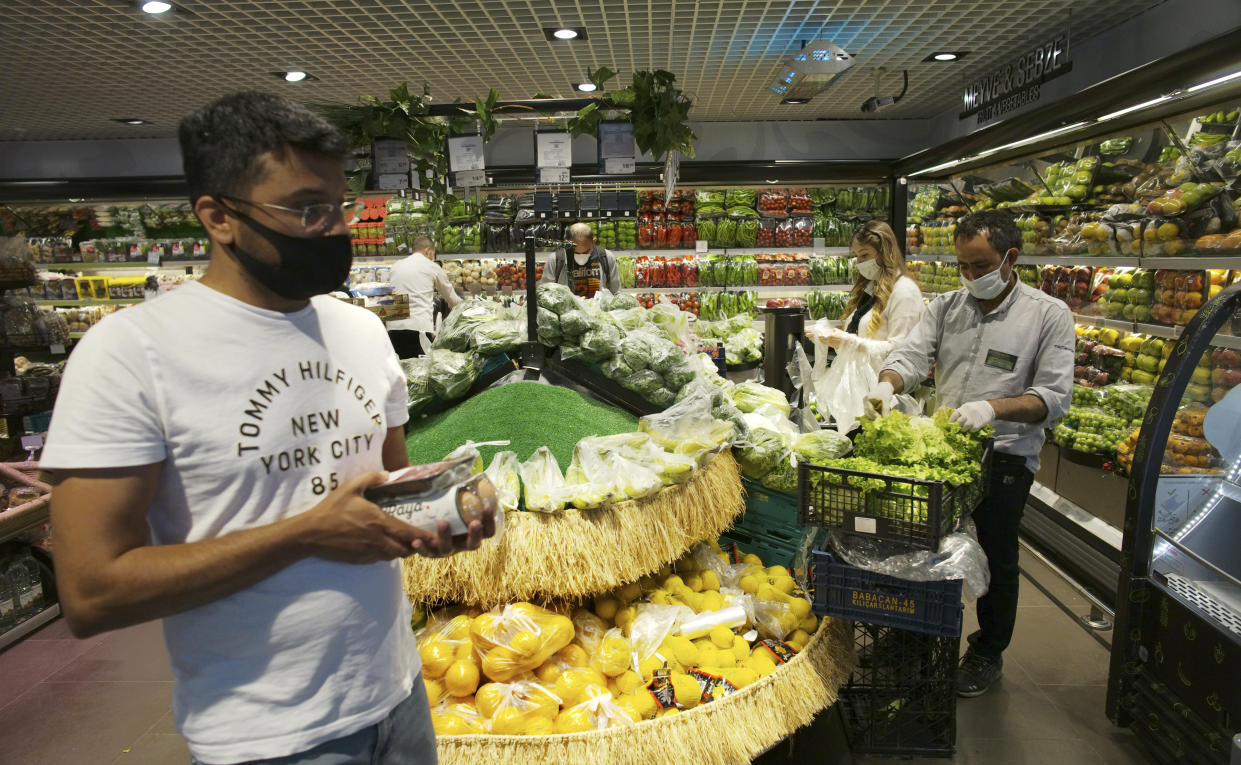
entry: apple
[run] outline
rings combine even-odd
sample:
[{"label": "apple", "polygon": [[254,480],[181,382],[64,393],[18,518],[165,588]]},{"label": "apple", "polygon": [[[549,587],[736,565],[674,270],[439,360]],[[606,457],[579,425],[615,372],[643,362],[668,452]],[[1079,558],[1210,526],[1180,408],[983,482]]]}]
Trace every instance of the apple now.
[{"label": "apple", "polygon": [[1222,382],[1223,386],[1230,389],[1240,384],[1241,384],[1241,369],[1233,368],[1225,371]]},{"label": "apple", "polygon": [[1241,354],[1237,350],[1229,349],[1218,350],[1218,359],[1216,363],[1221,366],[1228,368],[1241,368]]},{"label": "apple", "polygon": [[1151,315],[1151,310],[1149,306],[1145,305],[1136,305],[1134,312],[1134,320],[1137,322],[1145,322],[1149,320]]}]

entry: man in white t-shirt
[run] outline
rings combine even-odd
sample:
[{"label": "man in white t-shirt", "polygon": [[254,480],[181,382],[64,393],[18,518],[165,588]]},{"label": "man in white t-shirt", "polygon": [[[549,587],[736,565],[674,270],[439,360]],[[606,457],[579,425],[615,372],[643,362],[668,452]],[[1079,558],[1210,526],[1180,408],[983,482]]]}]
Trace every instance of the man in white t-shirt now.
[{"label": "man in white t-shirt", "polygon": [[419,236],[413,241],[414,253],[394,264],[391,270],[391,282],[396,292],[409,295],[410,319],[389,322],[389,335],[399,358],[404,359],[422,355],[427,349],[421,347],[421,334],[431,335],[434,331],[434,298],[437,293],[450,310],[461,302],[442,267],[434,261],[436,249],[432,240],[426,236]]},{"label": "man in white t-shirt", "polygon": [[[196,763],[434,763],[435,743],[397,562],[410,554],[445,555],[455,551],[446,523],[432,537],[383,513],[361,493],[408,463],[401,427],[407,419],[405,379],[379,319],[364,310],[324,296],[344,282],[351,262],[343,161],[348,146],[336,129],[298,104],[259,93],[239,93],[190,114],[179,129],[190,199],[212,242],[209,266],[201,281],[107,318],[85,337],[68,362],[42,463],[57,474],[52,510],[59,593],[69,627],[80,637],[161,618],[176,684],[172,711]],[[462,547],[471,548],[495,529],[491,519],[473,523]]]}]

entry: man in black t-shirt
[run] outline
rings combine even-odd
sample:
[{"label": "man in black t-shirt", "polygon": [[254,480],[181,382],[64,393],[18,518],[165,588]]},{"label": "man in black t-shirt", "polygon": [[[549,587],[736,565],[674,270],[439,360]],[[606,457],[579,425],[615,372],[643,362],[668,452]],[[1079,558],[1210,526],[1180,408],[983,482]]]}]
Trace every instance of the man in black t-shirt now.
[{"label": "man in black t-shirt", "polygon": [[571,259],[563,252],[556,252],[546,266],[542,283],[558,283],[569,287],[577,296],[590,299],[601,289],[606,289],[615,294],[621,289],[616,260],[610,253],[596,245],[589,226],[584,223],[576,223],[569,228],[568,235],[575,246]]}]

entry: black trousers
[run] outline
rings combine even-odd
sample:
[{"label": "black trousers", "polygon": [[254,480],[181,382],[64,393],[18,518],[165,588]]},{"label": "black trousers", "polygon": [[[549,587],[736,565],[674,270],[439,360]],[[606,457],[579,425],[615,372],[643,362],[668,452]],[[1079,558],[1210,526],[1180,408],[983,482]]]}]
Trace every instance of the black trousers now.
[{"label": "black trousers", "polygon": [[420,333],[416,331],[406,330],[389,330],[389,336],[395,351],[400,359],[414,358],[423,355]]},{"label": "black trousers", "polygon": [[981,547],[988,557],[990,580],[988,594],[978,600],[976,608],[979,630],[967,638],[976,653],[992,658],[998,658],[1011,642],[1017,611],[1020,573],[1019,560],[1018,528],[1035,475],[1026,467],[1024,458],[996,453],[991,468],[990,493],[973,515]]}]

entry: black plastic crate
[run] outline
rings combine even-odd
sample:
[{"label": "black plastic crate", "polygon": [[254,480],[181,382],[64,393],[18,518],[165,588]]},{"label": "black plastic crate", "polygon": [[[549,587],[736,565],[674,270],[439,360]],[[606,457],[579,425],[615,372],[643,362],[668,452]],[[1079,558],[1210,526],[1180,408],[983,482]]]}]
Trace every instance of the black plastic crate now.
[{"label": "black plastic crate", "polygon": [[851,565],[828,552],[817,550],[813,552],[814,609],[815,613],[945,637],[959,637],[961,631],[963,604],[961,600],[962,580],[916,582],[873,572]]},{"label": "black plastic crate", "polygon": [[[993,452],[992,441],[988,440],[984,448],[981,474],[975,482],[955,487],[945,481],[931,481],[813,465],[803,461],[799,465],[799,520],[802,524],[828,527],[842,532],[900,542],[921,549],[937,550],[942,538],[953,531],[960,519],[972,512],[986,496]],[[867,484],[858,487],[854,482]]]},{"label": "black plastic crate", "polygon": [[858,663],[848,684],[839,691],[840,706],[851,747],[855,753],[904,756],[949,757],[955,753],[956,727],[956,696],[955,677],[960,637],[943,637],[882,626],[857,623],[854,629]]}]

